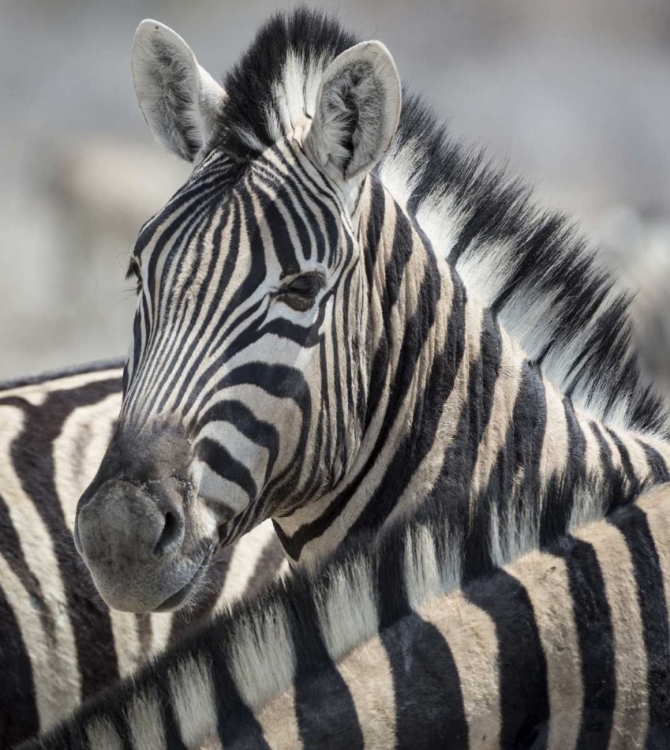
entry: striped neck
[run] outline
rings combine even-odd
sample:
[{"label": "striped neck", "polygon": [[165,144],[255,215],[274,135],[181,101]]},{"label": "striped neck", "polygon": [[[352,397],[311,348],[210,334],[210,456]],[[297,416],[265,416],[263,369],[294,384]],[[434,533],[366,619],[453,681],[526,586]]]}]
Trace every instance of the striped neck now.
[{"label": "striped neck", "polygon": [[[332,492],[275,521],[280,539],[291,559],[309,562],[329,553],[350,536],[365,529],[377,528],[434,495],[452,506],[455,519],[472,532],[473,568],[487,567],[495,557],[496,531],[520,499],[531,497],[536,507],[524,510],[527,539],[520,544],[537,546],[564,532],[576,514],[595,515],[634,496],[642,482],[665,479],[670,450],[659,441],[596,422],[578,410],[549,381],[478,299],[470,299],[458,274],[431,245],[412,216],[404,212],[378,181],[369,180],[362,197],[360,237],[369,288],[367,319],[368,388],[363,435],[358,454],[347,476]],[[579,505],[573,489],[589,485],[598,486],[599,510]],[[492,507],[505,497],[506,508]]]}]

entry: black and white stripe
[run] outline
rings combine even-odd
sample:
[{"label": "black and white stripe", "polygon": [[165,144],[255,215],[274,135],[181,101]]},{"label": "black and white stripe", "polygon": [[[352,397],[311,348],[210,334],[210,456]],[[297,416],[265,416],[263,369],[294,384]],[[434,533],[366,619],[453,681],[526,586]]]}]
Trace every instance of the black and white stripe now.
[{"label": "black and white stripe", "polygon": [[136,615],[110,611],[98,596],[71,540],[77,499],[94,474],[111,437],[121,404],[122,367],[120,362],[105,362],[73,370],[0,384],[0,676],[0,748],[8,748],[26,738],[57,723],[82,702],[119,677],[132,673],[142,662],[232,600],[271,581],[284,558],[271,526],[266,525],[231,549],[213,566],[204,590],[188,609],[174,615]]},{"label": "black and white stripe", "polygon": [[[123,607],[152,609],[184,587],[201,559],[271,516],[287,554],[295,561],[314,561],[364,529],[377,529],[425,498],[442,498],[462,526],[489,528],[493,498],[513,513],[519,495],[533,498],[520,544],[527,549],[564,532],[575,508],[575,485],[593,483],[601,514],[629,500],[643,483],[669,480],[668,411],[639,373],[638,353],[630,343],[629,299],[616,292],[616,278],[598,270],[593,252],[562,218],[535,210],[525,189],[452,142],[421,101],[406,93],[397,131],[383,159],[355,178],[333,176],[333,162],[322,163],[314,154],[328,146],[329,106],[345,108],[330,135],[334,157],[350,148],[352,161],[379,121],[385,127],[395,116],[384,109],[393,93],[393,61],[376,41],[359,45],[329,17],[302,9],[270,20],[219,89],[216,120],[196,150],[202,157],[188,182],[141,231],[131,262],[139,294],[120,425],[103,469],[82,499],[78,521],[84,557],[103,596]],[[120,540],[102,553],[97,540],[105,537],[105,506],[126,486],[129,518],[138,513],[148,464],[157,487],[179,482],[178,498],[168,510],[183,538],[172,535],[174,553],[163,567],[133,558],[132,577],[146,584],[142,593],[133,595],[108,560],[133,557]],[[178,124],[184,113],[168,104],[176,93],[160,74],[163,66],[188,71],[177,92],[183,101],[189,86],[208,86],[185,42],[158,23],[141,24],[136,49],[141,87],[161,80],[151,95],[165,103],[168,114],[143,109],[154,132],[170,132],[161,116]],[[480,567],[502,560],[482,536],[476,551]],[[156,450],[135,462],[136,446],[154,442]],[[171,149],[183,153],[183,137]]]},{"label": "black and white stripe", "polygon": [[[635,504],[574,530],[542,552],[536,550],[458,590],[466,542],[444,520],[443,507],[432,505],[371,544],[360,541],[358,549],[332,560],[311,577],[301,572],[254,601],[245,601],[158,660],[138,676],[87,705],[68,724],[29,747],[105,750],[119,747],[149,750],[194,748],[218,740],[223,748],[295,748],[369,749],[446,747],[458,749],[530,748],[539,749],[665,747],[670,741],[670,617],[670,484],[641,496]],[[513,549],[518,528],[510,526],[503,542]]]}]

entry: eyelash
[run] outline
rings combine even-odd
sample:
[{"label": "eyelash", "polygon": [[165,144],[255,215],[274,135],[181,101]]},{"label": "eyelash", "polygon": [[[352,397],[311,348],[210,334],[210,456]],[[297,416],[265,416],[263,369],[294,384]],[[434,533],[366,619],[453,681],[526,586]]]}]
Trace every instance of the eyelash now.
[{"label": "eyelash", "polygon": [[136,279],[136,294],[139,295],[142,287],[142,281],[139,266],[135,258],[131,258],[125,277],[127,280],[134,276]]}]

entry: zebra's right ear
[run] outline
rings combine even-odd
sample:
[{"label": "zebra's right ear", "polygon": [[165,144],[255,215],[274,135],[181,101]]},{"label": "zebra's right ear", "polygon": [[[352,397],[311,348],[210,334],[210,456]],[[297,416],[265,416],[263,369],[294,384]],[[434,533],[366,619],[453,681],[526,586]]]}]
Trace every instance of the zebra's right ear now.
[{"label": "zebra's right ear", "polygon": [[139,104],[146,121],[155,137],[164,148],[188,161],[193,161],[201,150],[206,146],[216,123],[216,119],[225,98],[224,90],[198,63],[192,50],[178,34],[168,27],[156,21],[148,19],[141,22],[135,34],[132,56],[132,69],[135,88]]}]

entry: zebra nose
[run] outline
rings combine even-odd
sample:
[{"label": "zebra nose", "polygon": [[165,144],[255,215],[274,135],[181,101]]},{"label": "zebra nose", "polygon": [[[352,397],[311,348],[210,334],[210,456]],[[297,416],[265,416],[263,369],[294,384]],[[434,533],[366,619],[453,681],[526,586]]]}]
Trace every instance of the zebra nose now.
[{"label": "zebra nose", "polygon": [[159,496],[147,493],[133,484],[118,479],[107,482],[89,499],[80,506],[77,522],[77,540],[80,551],[87,563],[130,560],[150,562],[155,558],[164,556],[180,546],[184,537],[184,515],[179,503],[173,501],[168,493],[161,492]]},{"label": "zebra nose", "polygon": [[188,583],[194,575],[194,562],[184,555],[185,519],[181,505],[164,489],[159,492],[147,492],[143,488],[122,480],[108,480],[80,504],[75,526],[75,543],[101,596],[110,607],[123,611],[142,612],[155,610]]}]

